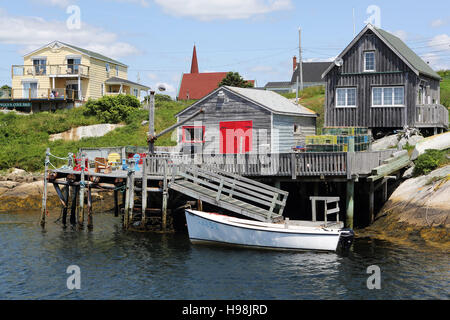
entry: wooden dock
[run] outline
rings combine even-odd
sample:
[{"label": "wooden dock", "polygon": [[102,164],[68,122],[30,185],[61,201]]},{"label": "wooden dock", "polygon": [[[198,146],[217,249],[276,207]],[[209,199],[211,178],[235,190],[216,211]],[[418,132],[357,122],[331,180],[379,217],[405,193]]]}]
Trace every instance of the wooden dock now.
[{"label": "wooden dock", "polygon": [[[88,227],[92,228],[93,220],[91,191],[95,189],[114,191],[115,215],[123,214],[124,227],[128,228],[132,225],[139,225],[144,229],[149,221],[151,212],[160,214],[161,230],[166,232],[168,215],[169,191],[178,193],[196,201],[200,207],[202,202],[260,221],[282,221],[288,193],[282,190],[276,181],[292,181],[343,182],[347,184],[346,214],[346,225],[352,227],[353,221],[353,204],[354,182],[364,178],[370,184],[369,193],[373,202],[373,195],[377,188],[388,183],[386,177],[406,166],[409,162],[404,156],[399,160],[394,157],[396,150],[386,150],[374,152],[335,152],[264,154],[260,155],[244,154],[223,155],[183,154],[160,154],[146,155],[141,165],[136,165],[133,159],[128,159],[128,168],[124,170],[120,167],[108,173],[95,172],[93,168],[80,168],[76,171],[70,163],[63,168],[48,171],[46,183],[54,185],[63,207],[63,224],[66,225],[67,214],[70,208],[70,223],[77,221],[78,227],[83,229],[86,203]],[[157,193],[161,199],[157,208],[148,196]],[[42,221],[45,225],[45,211],[46,191],[44,189]],[[92,155],[83,153],[82,164],[87,159],[92,162]],[[275,181],[275,187],[256,180],[268,181]],[[119,193],[122,193],[122,205],[119,204]],[[369,211],[373,214],[373,203]]]}]

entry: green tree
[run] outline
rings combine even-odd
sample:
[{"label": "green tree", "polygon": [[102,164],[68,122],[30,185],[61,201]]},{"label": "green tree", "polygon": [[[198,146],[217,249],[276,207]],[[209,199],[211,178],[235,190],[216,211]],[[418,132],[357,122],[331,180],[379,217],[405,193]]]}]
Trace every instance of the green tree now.
[{"label": "green tree", "polygon": [[11,87],[7,85],[2,85],[4,86],[0,87],[0,97],[2,97],[4,95],[8,95],[9,93],[10,91],[11,93]]},{"label": "green tree", "polygon": [[237,87],[248,88],[253,87],[253,83],[250,82],[243,79],[238,72],[228,72],[225,78],[219,83],[219,87],[224,85],[227,86],[232,86]]},{"label": "green tree", "polygon": [[105,123],[118,123],[122,121],[126,121],[129,116],[136,110],[138,110],[141,106],[139,101],[136,97],[129,95],[123,95],[122,94],[115,96],[104,96],[101,98],[96,100],[90,99],[87,102],[84,107],[84,116],[96,116],[100,120]]}]

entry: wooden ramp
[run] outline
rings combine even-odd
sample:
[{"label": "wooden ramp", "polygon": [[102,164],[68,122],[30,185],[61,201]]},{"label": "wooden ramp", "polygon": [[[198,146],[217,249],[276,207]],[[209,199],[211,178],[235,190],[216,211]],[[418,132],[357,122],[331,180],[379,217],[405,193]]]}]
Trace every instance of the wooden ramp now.
[{"label": "wooden ramp", "polygon": [[202,166],[201,168],[196,165],[179,165],[173,167],[172,174],[172,179],[167,186],[171,189],[177,191],[193,198],[219,207],[260,221],[276,222],[283,219],[282,214],[287,201],[288,192],[264,184],[241,176],[211,167]]}]

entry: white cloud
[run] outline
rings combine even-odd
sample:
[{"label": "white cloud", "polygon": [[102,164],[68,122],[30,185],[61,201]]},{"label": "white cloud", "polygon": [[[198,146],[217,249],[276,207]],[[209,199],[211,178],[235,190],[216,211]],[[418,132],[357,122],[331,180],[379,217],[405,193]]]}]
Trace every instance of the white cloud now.
[{"label": "white cloud", "polygon": [[433,51],[440,50],[446,51],[450,51],[450,36],[446,34],[442,34],[434,37],[428,43],[429,46],[432,47]]},{"label": "white cloud", "polygon": [[100,53],[113,58],[118,58],[139,53],[138,49],[130,44],[119,40],[119,35],[88,24],[82,23],[80,29],[68,29],[65,21],[48,21],[42,18],[38,17],[12,16],[5,11],[0,9],[0,43],[5,44],[12,44],[21,46],[21,53],[24,54],[53,41],[58,40]]},{"label": "white cloud", "polygon": [[[79,0],[30,0],[33,2],[38,4],[49,5],[58,6],[62,8],[65,8],[72,4],[74,4]],[[120,3],[128,3],[135,4],[139,5],[143,7],[149,7],[149,4],[147,0],[103,0],[106,1],[110,1],[108,2],[114,1]]]},{"label": "white cloud", "polygon": [[406,31],[402,30],[398,30],[393,32],[392,33],[403,41],[405,42],[408,38],[408,35]]},{"label": "white cloud", "polygon": [[128,3],[137,4],[143,7],[149,7],[149,5],[148,1],[144,0],[113,0],[120,3]]},{"label": "white cloud", "polygon": [[429,64],[432,69],[437,70],[445,70],[450,69],[450,61],[447,60],[449,59],[444,59],[437,54],[435,53],[429,53],[421,55],[421,58],[428,64]]},{"label": "white cloud", "polygon": [[73,1],[69,0],[33,0],[31,1],[38,4],[49,5],[58,6],[64,8],[65,8],[67,7],[75,1],[71,0]]},{"label": "white cloud", "polygon": [[153,73],[146,73],[147,78],[151,80],[156,80],[158,78],[157,74]]},{"label": "white cloud", "polygon": [[431,22],[431,26],[435,28],[437,28],[445,25],[449,22],[443,19],[436,19]]},{"label": "white cloud", "polygon": [[225,0],[155,0],[155,3],[161,6],[166,13],[178,16],[183,16],[192,17],[203,21],[237,19],[246,19],[254,16],[263,15],[271,12],[292,9],[292,4],[291,0]]}]

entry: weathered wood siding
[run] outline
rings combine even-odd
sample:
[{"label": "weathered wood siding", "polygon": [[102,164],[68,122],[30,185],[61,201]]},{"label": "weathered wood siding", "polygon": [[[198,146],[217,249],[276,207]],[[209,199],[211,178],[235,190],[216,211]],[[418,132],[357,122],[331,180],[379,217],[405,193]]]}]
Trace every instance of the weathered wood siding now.
[{"label": "weathered wood siding", "polygon": [[223,90],[225,97],[223,104],[219,100],[216,93],[184,113],[178,117],[178,121],[182,121],[201,108],[203,108],[204,112],[182,126],[205,126],[205,143],[182,143],[182,130],[181,126],[177,131],[178,137],[178,144],[184,152],[193,152],[197,153],[220,154],[220,122],[225,121],[245,121],[249,120],[253,121],[252,146],[252,153],[258,152],[258,144],[266,145],[269,149],[265,151],[270,153],[271,125],[271,113],[257,105],[250,102],[230,92]]},{"label": "weathered wood siding", "polygon": [[[316,124],[316,117],[304,117],[296,116],[298,117],[274,114],[272,123],[273,129],[271,142],[272,144],[272,153],[286,153],[291,152],[293,147],[299,145],[304,145],[306,136],[315,134]],[[298,125],[298,131],[294,133],[294,125]]]},{"label": "weathered wood siding", "polygon": [[[373,33],[369,29],[342,58],[344,62],[341,68],[335,67],[325,77],[327,85],[325,126],[362,126],[374,128],[389,127],[402,127],[406,124],[411,124],[414,120],[414,113],[416,101],[416,94],[417,76],[402,60]],[[405,107],[372,107],[372,88],[378,86],[404,86]],[[336,91],[337,87],[356,87],[357,92],[356,101],[357,107],[336,107]],[[364,72],[364,51],[375,51],[375,72]]]}]

